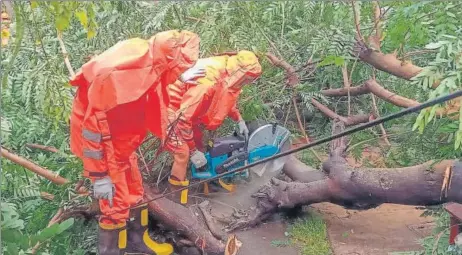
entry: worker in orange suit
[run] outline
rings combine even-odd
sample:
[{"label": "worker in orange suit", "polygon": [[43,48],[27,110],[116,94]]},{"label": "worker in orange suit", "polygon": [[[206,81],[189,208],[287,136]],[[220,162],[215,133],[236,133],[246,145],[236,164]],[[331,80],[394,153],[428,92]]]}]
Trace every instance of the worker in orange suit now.
[{"label": "worker in orange suit", "polygon": [[87,62],[70,82],[74,86],[78,87],[74,102],[70,121],[71,135],[70,143],[72,152],[83,160],[84,176],[92,180],[95,199],[99,199],[99,204],[102,215],[99,221],[99,255],[113,255],[129,253],[166,255],[173,253],[173,247],[167,243],[157,243],[150,238],[147,230],[148,222],[148,213],[146,204],[134,208],[130,208],[142,202],[144,193],[141,176],[137,163],[137,156],[134,151],[140,145],[148,131],[164,140],[167,122],[166,105],[167,98],[166,89],[167,85],[179,79],[185,82],[204,76],[205,71],[193,66],[198,59],[200,38],[195,34],[187,31],[165,31],[157,34],[147,40],[136,38],[122,41]]},{"label": "worker in orange suit", "polygon": [[[231,56],[225,55],[212,57],[198,60],[196,65],[206,69],[206,76],[198,79],[196,83],[178,81],[168,86],[169,101],[168,108],[168,115],[170,127],[165,145],[166,149],[172,152],[174,160],[169,180],[171,191],[190,185],[187,179],[187,168],[190,160],[198,169],[207,163],[204,153],[204,147],[202,141],[202,128],[209,130],[216,130],[228,116],[239,124],[239,133],[248,136],[249,131],[236,106],[238,98],[244,85],[251,82],[261,74],[261,66],[256,55],[248,51],[241,51]],[[186,189],[174,194],[173,198],[182,204],[186,204],[188,190]]]}]

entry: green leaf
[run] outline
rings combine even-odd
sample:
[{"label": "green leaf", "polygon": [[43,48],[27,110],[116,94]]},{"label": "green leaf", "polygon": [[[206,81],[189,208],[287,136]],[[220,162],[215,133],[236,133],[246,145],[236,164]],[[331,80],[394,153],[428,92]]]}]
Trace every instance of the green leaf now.
[{"label": "green leaf", "polygon": [[19,250],[18,246],[14,243],[9,243],[7,246],[7,254],[15,255],[19,254]]},{"label": "green leaf", "polygon": [[31,9],[34,9],[38,7],[38,2],[33,0],[31,0],[30,3]]},{"label": "green leaf", "polygon": [[428,118],[428,122],[430,122],[434,117],[436,112],[437,106],[435,106],[437,105],[433,106],[431,110]]},{"label": "green leaf", "polygon": [[53,224],[52,226],[48,227],[41,231],[37,237],[37,240],[41,242],[42,242],[50,238],[51,238],[57,234],[59,230],[59,224]]},{"label": "green leaf", "polygon": [[70,228],[74,223],[74,219],[72,218],[70,218],[59,224],[59,228],[58,229],[57,234],[59,234]]},{"label": "green leaf", "polygon": [[335,57],[334,62],[335,65],[338,66],[343,66],[345,62],[345,59],[342,57]]},{"label": "green leaf", "polygon": [[456,132],[456,138],[454,146],[455,150],[457,150],[460,146],[461,141],[462,137],[462,133],[460,132]]},{"label": "green leaf", "polygon": [[61,15],[56,18],[55,25],[58,30],[59,31],[63,31],[69,27],[69,24],[70,20],[65,16]]},{"label": "green leaf", "polygon": [[425,48],[428,49],[437,49],[441,47],[442,45],[442,43],[441,42],[437,42],[435,43],[431,43],[426,45]]},{"label": "green leaf", "polygon": [[93,29],[92,28],[88,29],[87,35],[87,39],[91,39],[91,38],[95,37],[96,33],[97,32]]},{"label": "green leaf", "polygon": [[88,18],[86,12],[82,10],[79,10],[75,12],[75,15],[78,19],[82,25],[83,27],[87,28],[88,26]]},{"label": "green leaf", "polygon": [[324,60],[319,63],[318,66],[319,67],[330,65],[334,64],[336,59],[336,56],[333,56],[331,55],[326,57],[325,56]]},{"label": "green leaf", "polygon": [[415,131],[423,121],[422,121],[425,114],[426,109],[425,109],[421,111],[416,119],[416,120],[412,128],[412,131]]},{"label": "green leaf", "polygon": [[17,240],[19,240],[23,237],[22,233],[18,230],[4,229],[3,228],[1,232],[2,240],[2,241],[7,242],[17,242]]}]

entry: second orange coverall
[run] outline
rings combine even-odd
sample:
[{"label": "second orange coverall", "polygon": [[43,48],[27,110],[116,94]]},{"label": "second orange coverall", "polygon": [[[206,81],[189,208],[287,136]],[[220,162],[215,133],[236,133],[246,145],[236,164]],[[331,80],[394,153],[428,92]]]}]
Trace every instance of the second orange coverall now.
[{"label": "second orange coverall", "polygon": [[[222,124],[226,117],[229,117],[235,121],[240,121],[242,118],[236,106],[239,95],[242,87],[247,82],[256,79],[261,73],[261,66],[255,54],[248,51],[240,51],[237,55],[231,56],[219,56],[198,60],[197,64],[206,68],[206,76],[197,80],[197,85],[185,83],[178,81],[168,86],[167,90],[169,95],[168,114],[170,128],[167,133],[166,148],[173,153],[174,161],[171,172],[171,176],[169,180],[172,185],[185,186],[189,183],[186,179],[187,168],[189,163],[190,153],[197,149],[204,151],[202,140],[202,134],[201,125],[208,130],[215,130]],[[182,195],[181,199],[183,203],[187,194],[186,190]]]}]

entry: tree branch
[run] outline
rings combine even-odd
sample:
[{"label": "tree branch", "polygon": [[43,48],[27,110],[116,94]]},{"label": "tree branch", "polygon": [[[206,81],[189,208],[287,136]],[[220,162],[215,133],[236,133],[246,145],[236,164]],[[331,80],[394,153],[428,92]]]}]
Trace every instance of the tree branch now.
[{"label": "tree branch", "polygon": [[8,159],[13,162],[18,164],[35,173],[49,180],[54,183],[59,185],[63,185],[69,183],[69,180],[66,179],[53,172],[38,165],[24,158],[14,154],[2,147],[1,150],[1,156],[2,156]]},{"label": "tree branch", "polygon": [[[321,90],[320,93],[325,96],[333,97],[348,96],[348,89],[344,88],[339,88],[337,89],[333,89]],[[364,85],[359,85],[361,86],[350,87],[349,90],[350,96],[356,96],[366,94],[370,92],[366,86]]]},{"label": "tree branch", "polygon": [[342,72],[344,87],[347,91],[348,101],[348,116],[350,116],[351,112],[351,102],[350,85],[350,80],[348,74],[347,66],[346,63],[342,66]]},{"label": "tree branch", "polygon": [[[400,107],[407,108],[416,106],[420,104],[420,102],[398,95],[386,89],[379,84],[378,84],[376,80],[371,79],[365,82],[367,87],[371,92],[371,93],[384,100],[395,105]],[[459,97],[449,101],[446,106],[442,108],[438,108],[435,115],[439,117],[447,115],[451,115],[459,112],[459,109],[462,97]],[[457,117],[451,116],[449,118],[455,118]]]},{"label": "tree branch", "polygon": [[300,83],[300,80],[296,72],[295,68],[282,59],[277,58],[277,57],[270,53],[267,53],[266,55],[270,62],[274,65],[278,67],[283,68],[286,72],[286,76],[288,79],[287,84],[292,87],[293,87]]},{"label": "tree branch", "polygon": [[[382,135],[382,138],[385,143],[389,146],[391,146],[391,145],[388,139],[388,136],[384,127],[383,124],[380,124],[379,127],[381,131]],[[375,96],[374,94],[371,94],[371,98],[374,111],[377,118],[380,118],[379,111],[376,103]]]},{"label": "tree branch", "polygon": [[356,11],[356,2],[354,1],[352,1],[352,7],[354,16],[354,20],[356,31],[356,37],[357,41],[361,42],[361,43],[365,44],[365,42],[364,38],[361,33],[360,28],[360,15],[358,11],[357,9]]},{"label": "tree branch", "polygon": [[62,32],[58,31],[57,33],[57,37],[60,45],[64,60],[66,66],[71,77],[74,77],[75,75],[74,69],[72,67],[69,59],[69,55],[65,47],[65,45],[62,39]]},{"label": "tree branch", "polygon": [[55,153],[57,153],[60,151],[54,147],[50,146],[48,146],[37,144],[26,144],[26,147],[30,148],[39,149]]},{"label": "tree branch", "polygon": [[376,80],[371,79],[365,82],[365,84],[369,90],[370,92],[384,100],[397,106],[407,108],[416,106],[420,104],[420,103],[414,100],[406,98],[389,91],[384,88],[379,84],[378,84]]},{"label": "tree branch", "polygon": [[393,75],[404,79],[409,80],[415,76],[422,71],[422,67],[416,66],[409,62],[400,60],[393,54],[385,54],[373,50],[368,48],[364,49],[360,48],[359,57],[363,62],[367,63],[380,70],[389,73]]},{"label": "tree branch", "polygon": [[364,123],[368,122],[371,116],[369,115],[361,114],[363,115],[355,115],[347,117],[346,117],[339,115],[327,107],[316,100],[315,99],[311,99],[311,103],[317,108],[325,115],[330,118],[334,120],[339,120],[345,124],[347,126],[355,125],[360,123]]}]

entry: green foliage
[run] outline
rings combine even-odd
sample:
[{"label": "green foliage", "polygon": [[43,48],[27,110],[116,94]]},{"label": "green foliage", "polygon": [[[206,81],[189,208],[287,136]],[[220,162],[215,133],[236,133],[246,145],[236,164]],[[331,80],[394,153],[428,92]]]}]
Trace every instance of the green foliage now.
[{"label": "green foliage", "polygon": [[436,227],[433,232],[433,235],[425,238],[420,241],[425,250],[421,255],[456,255],[461,254],[462,250],[458,247],[454,245],[448,245],[449,239],[449,214],[440,206],[434,206],[428,207],[424,214],[426,216],[433,216],[436,220]]},{"label": "green foliage", "polygon": [[[429,99],[433,99],[440,96],[446,95],[453,91],[461,89],[462,85],[462,40],[455,36],[443,35],[446,40],[428,44],[425,49],[432,50],[438,50],[435,60],[430,62],[419,74],[414,77],[414,83],[420,86],[425,90],[435,85],[439,86],[435,89],[430,91],[428,95]],[[418,116],[412,130],[418,129],[421,134],[424,128],[437,117],[436,114],[436,109],[442,106],[435,106],[431,108],[423,110]],[[461,124],[455,132],[454,146],[456,150],[459,149],[462,142],[462,124]],[[443,107],[451,107],[455,102],[446,102]],[[452,114],[462,113],[462,109],[458,109]],[[462,114],[458,114],[460,118],[462,118]],[[460,119],[458,123],[462,123],[462,121]]]},{"label": "green foliage", "polygon": [[[12,25],[12,43],[3,51],[1,67],[5,71],[2,81],[1,137],[3,146],[52,170],[73,182],[81,178],[81,162],[70,154],[68,124],[74,90],[68,83],[69,73],[63,62],[62,50],[57,38],[59,33],[69,54],[71,65],[75,68],[81,67],[88,55],[105,50],[119,41],[132,37],[148,38],[160,31],[170,29],[184,29],[196,32],[201,38],[201,58],[217,53],[245,49],[256,51],[264,71],[258,80],[244,87],[239,104],[243,117],[247,120],[262,119],[284,122],[287,115],[294,116],[294,110],[288,111],[294,91],[298,97],[300,110],[314,113],[307,126],[310,136],[315,138],[330,135],[331,122],[311,106],[311,98],[316,99],[342,115],[347,115],[347,104],[345,98],[326,98],[318,92],[323,89],[343,87],[341,67],[347,64],[353,85],[358,85],[371,77],[371,68],[353,56],[355,29],[350,3],[326,1],[258,2],[178,2],[102,1],[98,2],[72,1],[32,1],[28,3],[14,3],[16,19]],[[459,2],[421,1],[382,2],[383,30],[382,52],[387,53],[397,50],[398,56],[405,58],[407,52],[419,50],[426,46],[427,54],[412,58],[413,62],[425,68],[412,83],[393,77],[385,72],[377,72],[376,77],[389,89],[401,95],[421,101],[443,95],[460,88],[461,79],[460,34],[462,8]],[[50,217],[59,207],[70,204],[69,198],[74,192],[70,186],[58,187],[7,161],[2,161],[2,222],[18,241],[1,240],[10,254],[19,254],[19,250],[27,251],[39,239],[46,242],[39,252],[54,254],[82,254],[95,250],[95,225],[84,226],[80,221],[47,227]],[[410,116],[386,123],[385,128],[396,136],[389,138],[394,145],[385,156],[390,166],[408,166],[432,159],[461,158],[462,121],[435,117],[435,109],[424,110],[417,118]],[[325,226],[320,219],[311,218],[293,226],[291,236],[303,247],[305,254],[328,254],[328,245],[325,236]],[[302,81],[295,89],[285,86],[285,71],[271,65],[264,57],[266,52],[271,52],[294,66]],[[373,31],[372,4],[368,2],[358,3],[363,36],[368,37]],[[351,136],[352,144],[361,143],[350,151],[359,158],[364,145],[376,146],[375,134],[368,130]],[[351,97],[352,114],[364,114],[372,111],[369,96]],[[55,154],[28,149],[24,146],[28,143],[37,143],[56,147],[62,152]],[[379,99],[378,106],[381,115],[397,112],[398,108]],[[47,192],[55,195],[54,201],[43,201],[38,192]],[[319,163],[309,152],[300,156],[313,165]],[[228,133],[234,126],[228,119],[219,131]],[[287,125],[296,135],[299,131],[298,126],[289,121]],[[409,133],[414,122],[421,133]],[[276,118],[276,109],[285,111],[283,118]],[[441,85],[435,90],[429,89],[437,79]],[[308,58],[315,64],[308,68]],[[326,149],[326,144],[316,149]],[[431,249],[430,241],[425,248]]]},{"label": "green foliage", "polygon": [[301,246],[301,254],[306,255],[325,255],[332,254],[332,251],[330,249],[330,245],[327,239],[327,229],[326,224],[319,215],[314,214],[310,214],[309,216],[303,219],[299,219],[293,223],[291,225],[288,231],[291,243]]}]

